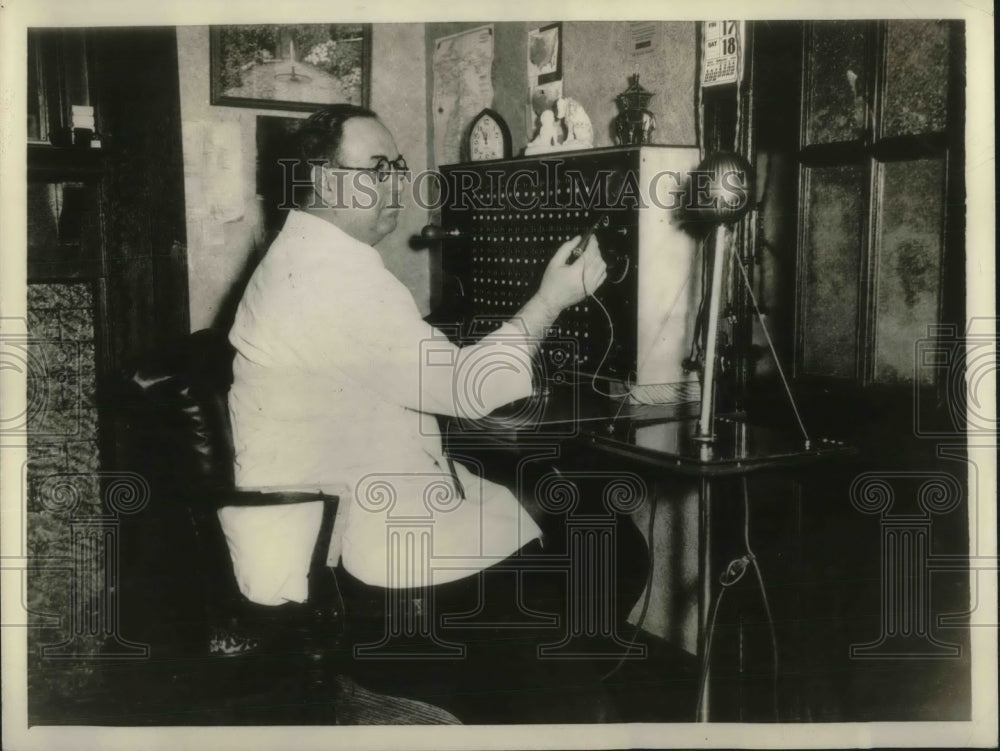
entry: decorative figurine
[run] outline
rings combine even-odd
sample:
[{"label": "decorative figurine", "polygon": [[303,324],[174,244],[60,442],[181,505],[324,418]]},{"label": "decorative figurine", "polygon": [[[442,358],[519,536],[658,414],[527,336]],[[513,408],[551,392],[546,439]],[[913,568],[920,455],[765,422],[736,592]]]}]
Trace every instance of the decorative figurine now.
[{"label": "decorative figurine", "polygon": [[593,148],[594,133],[590,118],[577,100],[561,96],[556,103],[556,117],[566,134],[562,143],[563,147],[569,149]]},{"label": "decorative figurine", "polygon": [[528,154],[550,149],[561,142],[561,136],[560,131],[556,123],[555,113],[550,109],[544,109],[539,116],[539,126],[535,136],[527,146],[526,153]]},{"label": "decorative figurine", "polygon": [[656,127],[656,121],[654,116],[648,112],[644,112],[642,116],[641,127],[641,133],[642,137],[640,142],[644,144],[648,144],[652,143],[652,132]]},{"label": "decorative figurine", "polygon": [[530,155],[589,148],[593,147],[594,134],[590,118],[577,100],[561,96],[555,103],[554,107],[543,108],[538,117],[539,123],[535,136],[526,146],[524,154]]},{"label": "decorative figurine", "polygon": [[653,94],[639,85],[639,74],[633,74],[629,79],[630,83],[627,89],[616,97],[616,101],[621,111],[615,120],[615,134],[619,145],[638,145],[651,143],[652,133],[656,126],[655,117],[646,109]]}]

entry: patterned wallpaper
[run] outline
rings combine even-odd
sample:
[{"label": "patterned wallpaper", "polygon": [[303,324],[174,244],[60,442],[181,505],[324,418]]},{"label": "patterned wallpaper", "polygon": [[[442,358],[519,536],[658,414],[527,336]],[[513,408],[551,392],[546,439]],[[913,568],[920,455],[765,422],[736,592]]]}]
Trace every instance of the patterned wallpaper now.
[{"label": "patterned wallpaper", "polygon": [[93,695],[101,679],[94,656],[100,652],[104,636],[88,616],[101,598],[103,583],[100,539],[81,533],[79,520],[102,515],[96,393],[93,287],[88,283],[28,284],[28,389],[27,549],[35,567],[28,572],[28,606],[30,613],[28,639],[29,722],[68,723],[65,698]]}]

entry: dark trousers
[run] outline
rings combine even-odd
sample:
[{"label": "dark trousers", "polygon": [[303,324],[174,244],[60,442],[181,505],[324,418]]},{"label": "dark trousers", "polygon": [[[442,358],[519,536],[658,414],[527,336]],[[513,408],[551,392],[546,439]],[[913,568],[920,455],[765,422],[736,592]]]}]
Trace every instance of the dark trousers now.
[{"label": "dark trousers", "polygon": [[535,540],[510,557],[472,576],[422,589],[392,590],[365,585],[341,569],[337,572],[345,600],[352,675],[362,685],[379,692],[427,701],[450,711],[467,724],[591,722],[616,721],[612,698],[603,690],[600,679],[628,649],[633,629],[624,622],[643,590],[648,566],[646,543],[630,518],[602,519],[595,524],[604,540],[612,539],[613,565],[602,566],[615,582],[596,591],[591,584],[594,576],[575,576],[572,569],[591,562],[578,559],[592,552],[573,543],[574,536],[592,534],[585,524],[568,533],[563,519],[543,520],[544,545]]}]

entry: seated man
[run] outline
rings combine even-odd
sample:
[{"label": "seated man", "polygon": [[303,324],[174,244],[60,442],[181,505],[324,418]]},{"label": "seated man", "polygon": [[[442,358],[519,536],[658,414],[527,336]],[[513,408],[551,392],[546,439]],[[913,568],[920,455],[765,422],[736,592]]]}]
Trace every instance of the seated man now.
[{"label": "seated man", "polygon": [[[317,490],[342,496],[331,554],[357,585],[376,591],[475,582],[476,568],[487,569],[540,538],[540,529],[508,489],[479,477],[444,455],[435,415],[485,415],[504,404],[529,396],[533,389],[531,359],[546,331],[563,308],[580,302],[604,282],[606,268],[594,239],[574,265],[566,262],[579,237],[557,249],[536,293],[511,321],[473,346],[458,348],[422,320],[409,290],[386,269],[376,245],[397,227],[401,171],[407,169],[391,134],[370,109],[336,104],[306,119],[299,135],[300,159],[311,162],[309,200],[300,200],[248,284],[229,336],[237,351],[229,401],[236,455],[236,480],[239,488]],[[319,503],[278,508],[227,508],[220,512],[241,591],[252,601],[268,604],[305,600],[310,555],[320,523]],[[463,569],[394,565],[386,525],[391,519],[421,519],[432,527],[434,559],[457,558],[473,562]],[[445,479],[454,490],[453,502],[428,503],[427,486]],[[472,368],[483,374],[472,394],[457,386]]]}]

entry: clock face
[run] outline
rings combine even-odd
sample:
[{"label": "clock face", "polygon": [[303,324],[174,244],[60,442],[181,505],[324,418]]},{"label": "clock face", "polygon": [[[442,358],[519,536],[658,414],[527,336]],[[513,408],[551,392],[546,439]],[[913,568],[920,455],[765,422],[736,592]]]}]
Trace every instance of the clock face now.
[{"label": "clock face", "polygon": [[502,159],[505,155],[505,135],[501,125],[495,118],[487,114],[478,119],[471,130],[469,146],[469,156],[472,161],[480,161],[494,159]]}]

